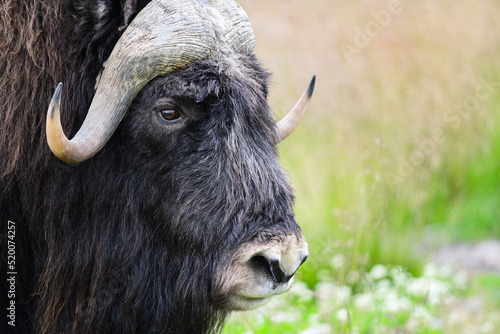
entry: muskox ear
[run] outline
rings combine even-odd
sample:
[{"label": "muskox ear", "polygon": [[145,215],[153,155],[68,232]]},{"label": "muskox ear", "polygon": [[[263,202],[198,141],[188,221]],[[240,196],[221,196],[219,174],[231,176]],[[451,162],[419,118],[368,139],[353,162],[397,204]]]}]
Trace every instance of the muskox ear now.
[{"label": "muskox ear", "polygon": [[122,0],[123,5],[122,6],[123,20],[123,24],[120,26],[119,31],[121,32],[125,30],[138,12],[137,7],[137,0],[126,0],[124,1]]},{"label": "muskox ear", "polygon": [[78,30],[97,31],[101,30],[102,26],[107,23],[113,21],[111,18],[121,17],[120,21],[115,21],[116,27],[120,24],[118,29],[121,33],[126,29],[135,16],[145,4],[141,7],[138,3],[138,0],[79,0],[75,1],[69,2],[69,8],[77,22]]},{"label": "muskox ear", "polygon": [[68,8],[72,18],[76,21],[76,29],[80,31],[89,30],[87,31],[95,30],[95,28],[99,26],[102,21],[111,11],[111,5],[109,1],[101,0],[78,0],[74,1],[68,2]]}]

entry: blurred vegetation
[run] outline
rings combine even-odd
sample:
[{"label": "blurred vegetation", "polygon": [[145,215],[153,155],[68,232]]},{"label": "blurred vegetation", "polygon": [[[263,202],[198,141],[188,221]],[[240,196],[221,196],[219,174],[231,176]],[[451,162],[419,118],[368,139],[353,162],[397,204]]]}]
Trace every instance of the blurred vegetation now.
[{"label": "blurred vegetation", "polygon": [[[500,325],[500,310],[498,306],[498,286],[500,279],[497,275],[485,276],[469,283],[466,272],[455,272],[448,267],[428,263],[423,269],[422,277],[416,278],[402,268],[376,265],[368,272],[359,272],[354,286],[341,285],[324,276],[312,291],[304,282],[297,282],[287,294],[275,298],[266,306],[250,312],[234,313],[223,333],[286,334],[377,333],[391,334],[410,333],[454,334],[459,333],[487,333],[496,334]],[[495,297],[489,299],[477,296],[486,293],[491,294]],[[337,263],[339,269],[344,265]]]},{"label": "blurred vegetation", "polygon": [[[262,1],[239,0],[252,21],[257,41],[256,53],[274,74],[270,97],[277,118],[282,117],[293,105],[307,85],[312,75],[317,74],[316,90],[307,116],[297,131],[280,145],[282,161],[297,191],[296,213],[310,247],[310,257],[299,272],[299,278],[313,288],[321,279],[318,273],[329,274],[339,282],[348,284],[353,272],[379,264],[400,265],[415,275],[421,274],[425,253],[438,244],[500,238],[500,22],[500,2],[485,0],[479,4],[469,0],[401,1],[398,7],[390,7],[399,1],[356,0],[350,1],[320,0],[311,1],[285,0]],[[341,271],[333,270],[332,262],[337,254],[342,254],[349,265]]]}]

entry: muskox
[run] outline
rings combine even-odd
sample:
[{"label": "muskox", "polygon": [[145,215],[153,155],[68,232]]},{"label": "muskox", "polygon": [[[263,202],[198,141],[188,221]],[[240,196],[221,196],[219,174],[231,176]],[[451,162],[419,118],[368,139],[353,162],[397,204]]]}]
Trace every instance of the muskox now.
[{"label": "muskox", "polygon": [[254,36],[245,11],[233,0],[4,0],[0,6],[0,189],[2,300],[2,323],[9,332],[28,333],[203,333],[219,331],[229,311],[255,308],[291,287],[294,275],[309,253],[293,211],[294,193],[278,161],[277,144],[292,131],[303,114],[313,90],[314,80],[289,115],[276,123],[267,102],[269,75],[253,54]]}]

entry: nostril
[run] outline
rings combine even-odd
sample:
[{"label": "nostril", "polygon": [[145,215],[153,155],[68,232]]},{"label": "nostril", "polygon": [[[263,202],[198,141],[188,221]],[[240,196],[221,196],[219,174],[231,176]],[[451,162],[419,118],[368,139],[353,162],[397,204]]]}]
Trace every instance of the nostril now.
[{"label": "nostril", "polygon": [[275,282],[280,284],[288,282],[293,275],[286,275],[286,274],[281,267],[279,259],[274,258],[268,259],[263,256],[260,255],[252,257],[251,261],[252,264],[255,269],[263,271],[272,278]]},{"label": "nostril", "polygon": [[253,256],[250,261],[250,264],[251,262],[253,268],[259,271],[263,271],[272,277],[273,275],[271,271],[269,263],[267,259],[263,256],[257,255],[258,256]]},{"label": "nostril", "polygon": [[301,259],[301,264],[299,265],[301,265],[307,260],[308,256],[308,254],[304,255],[303,255]]},{"label": "nostril", "polygon": [[270,269],[274,280],[278,283],[284,283],[288,282],[293,275],[289,275],[287,276],[283,270],[280,265],[280,261],[276,259],[272,259],[269,261],[270,267]]}]

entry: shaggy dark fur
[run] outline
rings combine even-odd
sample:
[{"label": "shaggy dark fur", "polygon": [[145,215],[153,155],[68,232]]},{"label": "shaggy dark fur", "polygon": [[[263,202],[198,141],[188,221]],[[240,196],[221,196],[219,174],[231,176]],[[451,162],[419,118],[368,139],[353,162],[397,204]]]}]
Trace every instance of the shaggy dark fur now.
[{"label": "shaggy dark fur", "polygon": [[[62,104],[63,127],[72,136],[82,123],[94,94],[95,78],[123,29],[147,1],[101,1],[107,10],[96,13],[97,0],[61,1],[2,0],[0,8],[0,220],[3,234],[8,220],[16,222],[17,309],[16,328],[8,327],[10,332],[33,333],[205,333],[219,330],[226,314],[223,308],[225,296],[212,289],[214,276],[241,245],[299,232],[292,210],[293,194],[277,161],[275,124],[266,101],[268,76],[253,56],[240,58],[242,76],[237,74],[221,59],[199,62],[165,77],[156,78],[141,91],[114,135],[102,151],[88,161],[75,165],[62,163],[50,153],[45,137],[46,111],[57,82],[65,82]],[[162,123],[156,109],[158,99],[173,102],[190,116],[180,131]],[[6,237],[1,235],[1,323],[5,324],[6,294]]]}]

